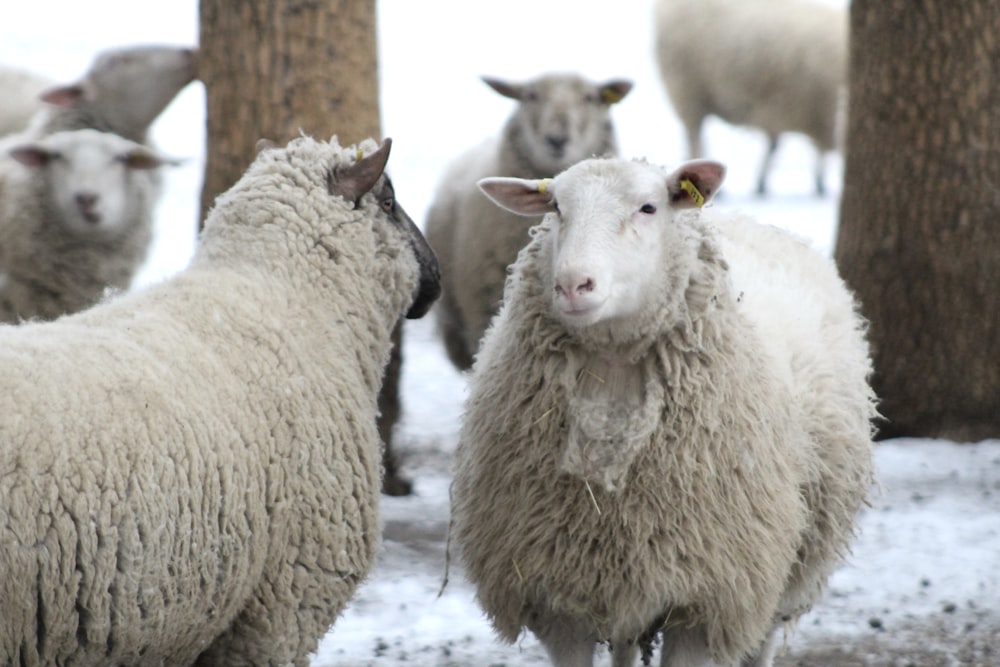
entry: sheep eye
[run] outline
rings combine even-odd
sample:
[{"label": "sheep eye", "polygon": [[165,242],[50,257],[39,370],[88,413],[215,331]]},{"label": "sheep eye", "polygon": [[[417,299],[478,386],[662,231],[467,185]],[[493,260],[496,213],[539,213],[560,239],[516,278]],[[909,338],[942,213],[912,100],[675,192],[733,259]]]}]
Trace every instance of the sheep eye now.
[{"label": "sheep eye", "polygon": [[530,90],[525,91],[524,97],[524,101],[533,102],[538,100],[538,94],[536,91],[528,89]]},{"label": "sheep eye", "polygon": [[656,207],[652,204],[647,203],[640,208],[640,212],[644,214],[653,214],[657,211]]},{"label": "sheep eye", "polygon": [[395,202],[393,197],[388,197],[380,200],[379,204],[383,212],[387,213],[391,213],[395,206]]},{"label": "sheep eye", "polygon": [[598,102],[598,98],[596,94],[592,93],[587,93],[585,96],[585,102],[589,104],[595,104]]}]

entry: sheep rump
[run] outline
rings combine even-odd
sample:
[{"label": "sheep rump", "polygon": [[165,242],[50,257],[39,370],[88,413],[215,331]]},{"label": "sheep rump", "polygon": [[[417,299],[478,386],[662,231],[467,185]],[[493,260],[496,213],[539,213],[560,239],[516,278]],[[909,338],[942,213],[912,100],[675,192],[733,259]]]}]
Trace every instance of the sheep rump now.
[{"label": "sheep rump", "polygon": [[[570,331],[551,312],[554,213],[537,226],[512,269],[501,309],[484,338],[473,370],[456,460],[452,502],[454,540],[481,605],[501,638],[512,642],[527,628],[546,642],[607,641],[626,653],[662,631],[665,646],[693,632],[720,664],[768,652],[776,626],[796,620],[820,595],[828,575],[847,553],[856,513],[867,495],[872,476],[870,445],[874,400],[867,382],[870,364],[861,321],[852,298],[830,262],[787,233],[728,213],[680,213],[660,265],[679,268],[654,282],[670,286],[659,303],[628,324]],[[602,431],[609,442],[573,439],[574,430]],[[598,160],[582,163],[562,174],[580,173]],[[592,415],[608,416],[604,424],[588,422]],[[560,176],[549,186],[558,200]],[[616,443],[623,425],[633,430]]]},{"label": "sheep rump", "polygon": [[389,152],[368,139],[357,147],[372,155],[354,163],[359,151],[302,137],[283,150],[265,150],[236,185],[215,202],[190,267],[166,281],[50,323],[0,326],[0,611],[0,663],[24,665],[308,665],[308,657],[371,567],[377,546],[380,455],[375,421],[376,399],[392,326],[405,313],[419,316],[433,298],[434,280],[408,231],[413,221],[399,220],[386,178],[357,191],[344,184]]}]

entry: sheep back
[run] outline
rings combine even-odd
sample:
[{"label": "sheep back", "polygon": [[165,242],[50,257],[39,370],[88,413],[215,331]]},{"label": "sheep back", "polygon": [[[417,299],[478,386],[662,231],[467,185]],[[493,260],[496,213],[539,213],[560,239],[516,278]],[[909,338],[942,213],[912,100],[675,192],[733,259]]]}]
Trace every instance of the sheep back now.
[{"label": "sheep back", "polygon": [[55,83],[45,76],[20,68],[0,64],[0,90],[4,91],[3,98],[0,102],[0,137],[24,130],[34,114],[44,107],[39,95]]}]

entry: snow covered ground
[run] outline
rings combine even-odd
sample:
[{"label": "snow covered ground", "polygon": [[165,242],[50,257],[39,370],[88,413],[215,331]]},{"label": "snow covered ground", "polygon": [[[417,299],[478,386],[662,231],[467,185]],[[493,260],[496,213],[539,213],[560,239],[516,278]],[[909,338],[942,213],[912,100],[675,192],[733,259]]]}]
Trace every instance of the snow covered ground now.
[{"label": "snow covered ground", "polygon": [[[491,4],[445,0],[379,0],[380,59],[384,134],[395,139],[390,166],[400,203],[420,222],[445,163],[463,149],[498,130],[512,105],[478,81],[481,74],[521,79],[546,71],[575,70],[595,79],[630,77],[636,89],[614,109],[623,154],[673,165],[685,157],[681,130],[660,86],[652,54],[651,0],[622,0],[612,3],[510,0]],[[780,665],[1000,665],[1000,605],[1000,441],[966,445],[937,441],[899,440],[876,446],[881,489],[861,517],[861,533],[850,561],[834,575],[825,601],[803,618]],[[547,664],[538,643],[529,635],[513,647],[497,643],[454,563],[443,594],[450,466],[464,397],[464,381],[447,362],[428,318],[408,325],[403,382],[404,418],[396,432],[404,473],[416,480],[413,497],[383,499],[384,541],[376,569],[317,650],[314,667],[508,665]],[[26,66],[64,81],[78,76],[100,48],[137,42],[197,43],[197,3],[193,0],[92,0],[86,3],[36,0],[0,5],[0,62]],[[830,159],[828,198],[812,196],[813,152],[803,138],[787,137],[775,161],[770,199],[758,199],[751,193],[765,142],[759,134],[711,121],[707,127],[709,152],[729,166],[728,182],[716,206],[738,208],[807,236],[825,253],[833,248],[840,188],[841,160]],[[154,125],[153,139],[164,152],[189,160],[169,173],[158,215],[156,246],[136,284],[151,283],[184,267],[193,251],[204,156],[204,90],[196,83],[182,93]]]}]

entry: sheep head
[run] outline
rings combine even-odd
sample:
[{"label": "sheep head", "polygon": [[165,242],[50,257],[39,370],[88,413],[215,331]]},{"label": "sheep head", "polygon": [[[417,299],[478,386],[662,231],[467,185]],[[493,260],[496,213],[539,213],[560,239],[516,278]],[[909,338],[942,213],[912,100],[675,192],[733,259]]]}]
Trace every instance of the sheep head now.
[{"label": "sheep head", "polygon": [[610,107],[623,99],[631,90],[633,82],[623,79],[614,79],[599,83],[592,82],[574,74],[547,74],[524,83],[515,83],[491,77],[483,77],[483,81],[500,95],[517,101],[518,105],[508,122],[507,129],[508,139],[524,161],[538,174],[555,173],[580,160],[597,155],[608,155],[616,152],[616,142],[610,118]]},{"label": "sheep head", "polygon": [[724,178],[725,168],[717,162],[702,160],[689,162],[670,173],[646,162],[611,159],[590,159],[577,164],[552,179],[487,178],[479,181],[480,189],[498,205],[520,215],[546,215],[551,243],[551,265],[541,271],[548,281],[552,314],[571,330],[581,330],[603,322],[627,321],[661,305],[663,289],[683,292],[697,254],[684,241],[676,219],[679,210],[701,206],[712,198]]}]

